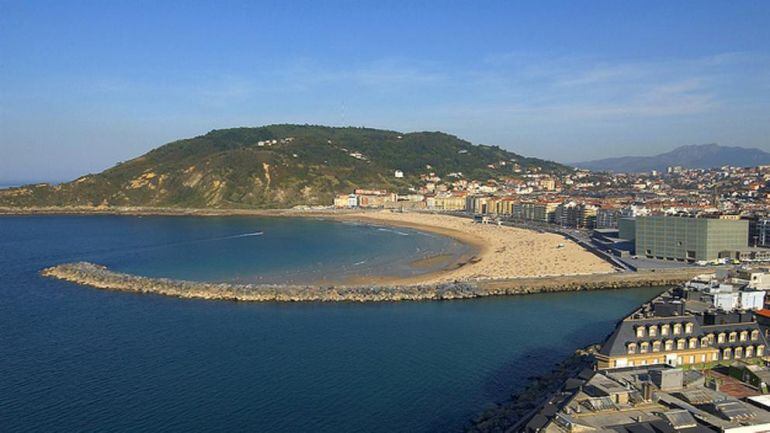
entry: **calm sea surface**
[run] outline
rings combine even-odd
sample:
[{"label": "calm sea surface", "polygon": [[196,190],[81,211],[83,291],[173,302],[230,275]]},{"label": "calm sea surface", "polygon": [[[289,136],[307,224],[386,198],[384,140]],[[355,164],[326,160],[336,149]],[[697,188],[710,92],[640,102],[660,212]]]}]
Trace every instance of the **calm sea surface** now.
[{"label": "calm sea surface", "polygon": [[5,432],[233,432],[448,432],[459,431],[479,412],[525,385],[528,377],[542,373],[578,347],[603,339],[619,318],[656,293],[651,289],[639,289],[456,301],[373,304],[257,304],[180,300],[158,296],[107,292],[42,278],[36,273],[45,266],[76,260],[87,260],[137,274],[218,281],[308,281],[320,278],[332,281],[352,275],[413,274],[412,260],[438,254],[461,254],[463,249],[452,240],[413,231],[300,219],[76,216],[0,217],[0,431]]}]

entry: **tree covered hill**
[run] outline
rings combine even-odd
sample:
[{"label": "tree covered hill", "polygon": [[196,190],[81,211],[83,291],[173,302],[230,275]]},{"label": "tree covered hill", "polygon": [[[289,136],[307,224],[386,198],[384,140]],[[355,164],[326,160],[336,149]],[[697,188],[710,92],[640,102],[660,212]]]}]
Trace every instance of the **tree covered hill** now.
[{"label": "tree covered hill", "polygon": [[[264,208],[285,207],[301,204],[330,204],[335,194],[350,192],[353,188],[381,188],[403,193],[418,182],[420,174],[434,172],[440,176],[461,172],[465,178],[482,180],[516,175],[514,167],[552,173],[570,170],[557,163],[521,156],[493,146],[475,145],[451,135],[439,132],[404,133],[364,128],[297,125],[271,125],[262,127],[215,130],[198,137],[171,142],[134,159],[119,164],[98,174],[90,174],[60,185],[43,184],[0,190],[0,206],[18,207],[39,206],[136,206],[213,208]],[[403,170],[404,178],[395,178],[395,170]]]}]

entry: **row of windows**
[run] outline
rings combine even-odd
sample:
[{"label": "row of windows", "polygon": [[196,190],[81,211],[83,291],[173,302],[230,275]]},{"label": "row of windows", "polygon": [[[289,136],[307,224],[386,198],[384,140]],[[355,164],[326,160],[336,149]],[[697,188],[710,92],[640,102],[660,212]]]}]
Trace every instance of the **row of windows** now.
[{"label": "row of windows", "polygon": [[679,323],[658,325],[640,326],[636,327],[636,334],[637,338],[643,338],[647,336],[651,337],[655,337],[659,335],[663,336],[672,335],[681,335],[682,333],[689,334],[693,333],[694,329],[694,323],[688,322],[683,324]]},{"label": "row of windows", "polygon": [[764,345],[758,345],[755,350],[754,346],[740,347],[730,348],[730,347],[722,349],[722,360],[736,359],[758,357],[764,356],[765,349]]},{"label": "row of windows", "polygon": [[654,352],[680,350],[693,349],[713,346],[715,341],[719,344],[729,342],[731,343],[739,341],[744,342],[750,340],[755,341],[759,339],[760,335],[759,331],[755,329],[750,331],[744,330],[739,332],[735,331],[729,333],[709,334],[699,339],[694,337],[688,339],[682,338],[675,340],[671,339],[663,341],[644,342],[638,343],[632,342],[627,344],[627,353],[630,354]]},{"label": "row of windows", "polygon": [[728,333],[719,333],[717,336],[717,343],[732,342],[740,341],[743,342],[748,341],[749,337],[753,341],[759,339],[760,334],[757,329],[749,331],[745,330],[741,331],[735,331]]},{"label": "row of windows", "polygon": [[[675,357],[675,365],[702,363],[713,361],[719,361],[721,355],[721,360],[740,359],[745,358],[762,357],[765,353],[765,345],[759,345],[755,347],[751,346],[744,347],[726,348],[718,353],[713,353],[710,357],[706,354],[694,355],[681,355]],[[636,366],[641,366],[668,363],[674,363],[674,359],[670,359],[669,354],[664,357],[648,359],[644,359],[636,361]],[[616,360],[612,363],[614,367],[628,366],[631,367],[635,366],[635,361],[631,360]]]}]

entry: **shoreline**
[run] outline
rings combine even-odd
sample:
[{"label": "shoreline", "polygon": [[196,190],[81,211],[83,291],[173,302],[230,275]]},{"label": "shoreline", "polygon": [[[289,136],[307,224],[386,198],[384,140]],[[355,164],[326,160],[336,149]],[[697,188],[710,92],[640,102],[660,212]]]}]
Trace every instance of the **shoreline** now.
[{"label": "shoreline", "polygon": [[[451,238],[463,244],[469,251],[447,262],[440,268],[420,275],[407,277],[386,275],[349,278],[341,284],[322,281],[306,285],[271,285],[197,282],[123,274],[92,264],[64,264],[42,270],[43,275],[97,288],[133,292],[149,292],[184,298],[216,299],[242,301],[344,301],[367,302],[413,300],[441,300],[540,293],[674,285],[688,280],[695,275],[706,272],[708,268],[687,268],[634,272],[618,272],[609,264],[563,236],[518,228],[476,224],[468,219],[448,215],[424,213],[400,213],[377,210],[273,210],[146,208],[79,208],[36,208],[34,213],[17,211],[17,215],[47,214],[195,216],[250,216],[316,218],[373,225],[408,228]],[[126,281],[132,281],[138,287],[128,287]],[[430,261],[433,256],[423,259]]]},{"label": "shoreline", "polygon": [[[485,255],[489,253],[489,248],[477,238],[458,230],[432,225],[415,223],[406,221],[388,221],[378,218],[372,213],[359,211],[355,213],[341,213],[336,215],[318,216],[319,217],[336,221],[355,222],[376,226],[380,226],[400,228],[407,228],[446,237],[453,239],[470,250],[460,255],[439,269],[410,277],[384,277],[376,278],[376,283],[383,284],[397,284],[414,285],[435,283],[440,281],[447,282],[460,282],[445,278],[448,273],[482,260]],[[433,259],[433,256],[419,260]]]},{"label": "shoreline", "polygon": [[[0,208],[0,215],[98,215],[222,217],[231,216],[279,217],[313,218],[373,225],[408,228],[450,238],[462,244],[467,250],[437,269],[415,276],[376,275],[368,277],[352,277],[342,282],[341,286],[384,285],[414,285],[507,280],[534,277],[561,277],[565,276],[616,273],[617,269],[606,261],[595,256],[574,242],[560,235],[513,227],[476,224],[469,219],[439,213],[397,212],[379,210],[297,209],[205,209],[126,207],[46,207],[16,209]],[[320,280],[317,284],[329,284]]]},{"label": "shoreline", "polygon": [[504,431],[519,431],[515,427],[521,427],[521,423],[530,418],[545,401],[561,388],[568,379],[577,377],[581,371],[592,366],[594,354],[600,350],[601,344],[593,344],[586,347],[578,349],[564,359],[552,366],[551,370],[537,376],[530,377],[527,384],[504,401],[496,403],[493,407],[484,411],[476,416],[464,429],[464,433],[488,433]]},{"label": "shoreline", "polygon": [[394,281],[400,284],[435,284],[455,282],[485,283],[492,281],[520,281],[527,278],[556,278],[583,275],[608,275],[620,273],[613,265],[561,235],[514,227],[478,224],[467,218],[435,213],[371,211],[367,212],[351,212],[334,215],[328,218],[343,221],[356,221],[369,224],[409,228],[452,238],[473,250],[451,267],[428,274]]},{"label": "shoreline", "polygon": [[322,216],[330,214],[362,212],[359,210],[340,210],[328,208],[276,209],[223,208],[192,208],[127,206],[113,207],[71,206],[50,206],[48,207],[30,207],[22,208],[0,207],[0,216],[66,215],[95,215],[158,216],[296,216]]},{"label": "shoreline", "polygon": [[[310,218],[346,222],[354,222],[375,226],[398,228],[408,228],[447,237],[455,240],[470,250],[437,269],[417,275],[408,277],[383,274],[383,275],[351,277],[335,285],[344,287],[348,286],[377,285],[415,285],[435,281],[448,271],[452,271],[479,260],[486,247],[476,238],[460,231],[423,224],[382,220],[370,216],[382,210],[342,209],[219,209],[132,207],[102,207],[68,206],[63,207],[7,208],[0,207],[0,216],[137,216],[184,217],[263,217],[286,218]],[[331,285],[331,283],[320,281],[316,285]],[[417,258],[416,261],[435,258],[431,256],[426,258]]]}]

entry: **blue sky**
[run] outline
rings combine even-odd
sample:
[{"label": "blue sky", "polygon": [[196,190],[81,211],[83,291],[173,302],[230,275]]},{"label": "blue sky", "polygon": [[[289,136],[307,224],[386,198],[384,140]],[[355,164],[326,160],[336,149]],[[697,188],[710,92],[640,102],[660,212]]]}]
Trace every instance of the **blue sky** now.
[{"label": "blue sky", "polygon": [[219,2],[171,1],[0,1],[0,182],[62,180],[101,170],[174,139],[198,135],[211,129],[285,122],[379,127],[404,131],[443,130],[478,143],[499,145],[522,154],[564,161],[573,161],[629,154],[652,154],[686,144],[716,143],[770,149],[770,2],[764,1],[564,1],[370,2],[336,1]]}]

